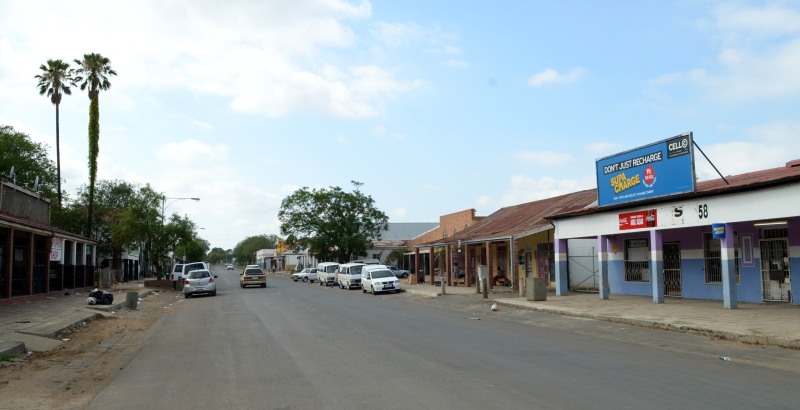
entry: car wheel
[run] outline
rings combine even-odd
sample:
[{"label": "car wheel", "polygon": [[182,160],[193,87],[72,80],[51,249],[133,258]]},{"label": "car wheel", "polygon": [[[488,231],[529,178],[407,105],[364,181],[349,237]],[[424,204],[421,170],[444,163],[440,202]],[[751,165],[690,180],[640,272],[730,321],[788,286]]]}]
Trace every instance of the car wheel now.
[{"label": "car wheel", "polygon": [[262,288],[266,288],[267,287],[266,283],[265,283],[261,285]]},{"label": "car wheel", "polygon": [[410,275],[407,273],[403,273],[401,276],[401,278],[406,278]]},{"label": "car wheel", "polygon": [[362,293],[366,293],[366,290],[363,286],[362,284]]},{"label": "car wheel", "polygon": [[309,281],[308,277],[304,277],[302,280],[304,281],[302,282],[307,282]]},{"label": "car wheel", "polygon": [[191,298],[191,294],[185,293],[184,296],[185,299]]},{"label": "car wheel", "polygon": [[211,294],[212,296],[216,296],[217,293],[215,289]]}]

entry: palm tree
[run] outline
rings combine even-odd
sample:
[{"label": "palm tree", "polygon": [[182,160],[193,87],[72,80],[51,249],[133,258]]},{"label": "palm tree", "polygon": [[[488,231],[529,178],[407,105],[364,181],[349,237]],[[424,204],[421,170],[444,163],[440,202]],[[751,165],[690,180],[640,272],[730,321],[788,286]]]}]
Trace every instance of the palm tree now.
[{"label": "palm tree", "polygon": [[83,60],[74,60],[79,67],[76,71],[75,81],[80,84],[80,90],[88,90],[88,96],[90,100],[90,115],[88,132],[89,142],[89,197],[87,231],[87,237],[92,238],[93,207],[95,186],[97,171],[97,159],[99,152],[99,90],[109,90],[111,84],[108,77],[117,74],[110,66],[110,60],[97,53],[91,53],[83,55]]},{"label": "palm tree", "polygon": [[41,74],[35,76],[39,81],[38,85],[40,95],[47,95],[56,108],[56,138],[57,160],[57,184],[58,208],[60,213],[62,203],[61,180],[60,169],[60,145],[59,122],[59,107],[63,94],[72,95],[69,86],[74,86],[73,71],[69,68],[69,64],[64,62],[60,59],[56,60],[48,59],[46,64],[40,65]]}]

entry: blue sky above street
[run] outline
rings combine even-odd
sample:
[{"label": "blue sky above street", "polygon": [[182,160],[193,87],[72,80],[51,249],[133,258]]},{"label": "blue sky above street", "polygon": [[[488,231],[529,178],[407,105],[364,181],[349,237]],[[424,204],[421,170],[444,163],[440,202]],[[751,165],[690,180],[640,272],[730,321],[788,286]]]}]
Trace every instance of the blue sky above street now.
[{"label": "blue sky above street", "polygon": [[[111,78],[112,89],[100,93],[100,148],[98,178],[148,183],[168,197],[200,197],[202,201],[176,201],[166,211],[189,215],[212,246],[230,248],[246,236],[279,233],[277,214],[282,199],[300,187],[340,187],[349,191],[356,180],[393,222],[437,222],[440,215],[470,208],[485,216],[503,207],[596,186],[595,159],[688,132],[725,175],[781,166],[800,155],[800,1],[503,1],[370,1],[310,0],[280,1],[0,1],[0,124],[10,125],[49,145],[55,160],[55,110],[48,98],[39,95],[34,77],[47,59],[73,60],[93,51],[108,57],[119,76]],[[76,87],[61,103],[61,142],[64,189],[71,193],[88,181],[87,156],[88,97]],[[696,173],[700,181],[717,177],[709,163],[696,152]]]}]

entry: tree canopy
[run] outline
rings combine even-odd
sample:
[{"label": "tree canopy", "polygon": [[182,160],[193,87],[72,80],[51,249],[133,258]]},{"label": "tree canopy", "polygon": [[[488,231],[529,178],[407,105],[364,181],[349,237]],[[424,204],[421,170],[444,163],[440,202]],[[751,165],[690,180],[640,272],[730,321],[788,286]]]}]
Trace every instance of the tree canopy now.
[{"label": "tree canopy", "polygon": [[33,190],[36,178],[39,177],[39,189],[45,197],[52,199],[56,196],[56,166],[48,156],[48,148],[46,144],[35,142],[26,134],[15,130],[12,126],[0,125],[0,171],[4,176],[8,176],[13,165],[15,172],[17,185]]},{"label": "tree canopy", "polygon": [[286,241],[293,249],[307,249],[321,261],[330,260],[345,262],[359,256],[366,256],[366,251],[372,246],[371,239],[380,239],[381,232],[388,228],[388,216],[377,208],[372,197],[364,194],[359,190],[361,183],[353,181],[355,188],[352,192],[346,192],[339,187],[312,189],[305,187],[296,191],[282,201],[278,217],[281,223],[281,234],[288,236]]},{"label": "tree canopy", "polygon": [[275,249],[278,241],[280,238],[276,235],[271,234],[269,235],[261,234],[263,235],[250,236],[239,242],[233,249],[233,255],[238,263],[246,263],[255,260],[255,254],[258,250],[265,249]]}]

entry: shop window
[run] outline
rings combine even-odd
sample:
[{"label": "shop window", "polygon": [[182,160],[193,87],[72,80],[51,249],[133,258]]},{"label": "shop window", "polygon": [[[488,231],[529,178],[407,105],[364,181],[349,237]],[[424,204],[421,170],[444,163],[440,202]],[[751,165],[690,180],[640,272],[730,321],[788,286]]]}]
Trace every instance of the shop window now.
[{"label": "shop window", "polygon": [[650,255],[648,242],[648,238],[625,239],[625,281],[632,282],[650,282]]},{"label": "shop window", "polygon": [[[705,284],[711,284],[722,283],[721,239],[713,238],[712,233],[703,233],[704,252]],[[734,231],[734,264],[736,285],[740,283],[739,254],[740,245],[737,231]]]}]

